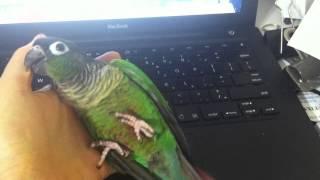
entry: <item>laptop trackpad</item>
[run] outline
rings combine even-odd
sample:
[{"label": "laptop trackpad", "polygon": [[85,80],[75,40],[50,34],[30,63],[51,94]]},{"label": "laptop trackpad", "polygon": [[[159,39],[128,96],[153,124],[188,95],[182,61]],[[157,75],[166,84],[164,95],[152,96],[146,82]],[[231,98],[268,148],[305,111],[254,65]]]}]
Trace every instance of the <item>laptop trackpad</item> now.
[{"label": "laptop trackpad", "polygon": [[270,127],[272,123],[269,121],[264,121],[262,122],[255,122],[221,125],[213,125],[185,129],[186,135],[190,146],[193,159],[196,165],[203,169],[219,180],[220,179],[226,180],[243,179],[257,179],[261,180],[266,179],[271,180],[271,174],[264,174],[271,171],[271,157],[272,159],[271,132]]}]

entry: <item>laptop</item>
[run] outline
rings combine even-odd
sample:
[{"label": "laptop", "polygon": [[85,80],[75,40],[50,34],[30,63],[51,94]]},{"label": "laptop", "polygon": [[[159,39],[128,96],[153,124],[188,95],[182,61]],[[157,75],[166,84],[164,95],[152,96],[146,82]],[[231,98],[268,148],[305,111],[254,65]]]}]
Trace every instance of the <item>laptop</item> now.
[{"label": "laptop", "polygon": [[[88,56],[97,56],[108,50],[118,50],[125,59],[129,59],[149,75],[169,102],[187,138],[194,163],[200,168],[207,172],[218,180],[233,180],[237,179],[252,180],[308,180],[320,179],[320,140],[316,131],[296,98],[295,87],[278,66],[276,60],[265,45],[259,31],[254,26],[257,7],[257,0],[144,0],[76,1],[48,1],[44,3],[34,1],[36,5],[29,1],[11,1],[1,0],[0,5],[0,48],[1,70],[3,68],[14,49],[29,41],[34,35],[40,32],[50,35],[72,40],[78,44]],[[33,89],[39,89],[50,81],[45,77],[35,76],[33,82]]]}]

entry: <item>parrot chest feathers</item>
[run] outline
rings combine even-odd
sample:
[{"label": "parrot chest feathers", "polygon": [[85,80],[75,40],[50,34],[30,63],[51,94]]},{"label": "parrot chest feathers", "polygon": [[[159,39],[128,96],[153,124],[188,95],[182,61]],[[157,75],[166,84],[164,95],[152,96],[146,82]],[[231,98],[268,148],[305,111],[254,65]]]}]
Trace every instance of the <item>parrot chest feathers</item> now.
[{"label": "parrot chest feathers", "polygon": [[122,72],[118,69],[105,64],[93,63],[84,66],[82,71],[75,76],[69,80],[62,83],[57,83],[58,90],[63,97],[74,104],[77,108],[85,109],[96,106],[112,92],[120,83],[124,76]]}]

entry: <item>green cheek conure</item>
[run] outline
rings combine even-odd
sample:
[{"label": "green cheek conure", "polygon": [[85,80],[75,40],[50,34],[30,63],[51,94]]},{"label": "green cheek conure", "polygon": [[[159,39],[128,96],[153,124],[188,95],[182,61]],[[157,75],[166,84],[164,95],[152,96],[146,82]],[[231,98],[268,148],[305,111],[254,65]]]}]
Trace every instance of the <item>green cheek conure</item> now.
[{"label": "green cheek conure", "polygon": [[106,159],[116,170],[122,173],[126,173],[138,179],[188,180],[200,179],[198,175],[188,160],[187,155],[187,149],[184,137],[169,106],[159,91],[149,78],[138,68],[129,62],[124,60],[115,60],[108,62],[104,62],[96,61],[87,57],[79,51],[74,44],[68,41],[56,38],[38,39],[34,44],[33,48],[26,57],[25,66],[30,69],[35,73],[49,76],[52,79],[55,89],[65,102],[74,107],[81,117],[90,134],[95,141],[91,145],[93,148],[100,147],[102,151],[100,160],[98,166],[102,165]]}]

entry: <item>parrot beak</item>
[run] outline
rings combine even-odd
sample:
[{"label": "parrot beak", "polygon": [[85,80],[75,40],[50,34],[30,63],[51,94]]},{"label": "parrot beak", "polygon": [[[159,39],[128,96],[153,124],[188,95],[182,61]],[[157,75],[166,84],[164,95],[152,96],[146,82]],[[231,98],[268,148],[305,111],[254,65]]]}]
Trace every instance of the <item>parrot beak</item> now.
[{"label": "parrot beak", "polygon": [[46,60],[47,62],[47,57],[45,52],[44,51],[41,47],[42,46],[36,45],[27,53],[24,64],[27,69],[31,69],[33,73],[35,73],[41,75],[47,75],[45,65]]}]

